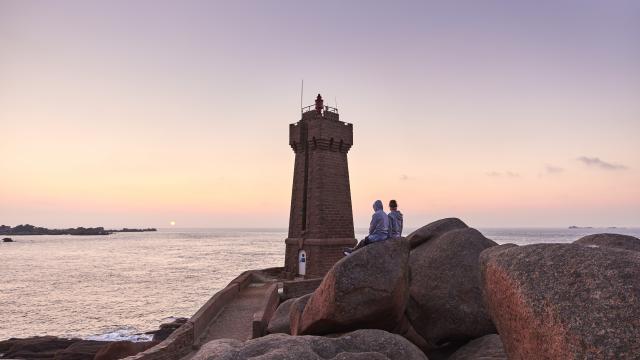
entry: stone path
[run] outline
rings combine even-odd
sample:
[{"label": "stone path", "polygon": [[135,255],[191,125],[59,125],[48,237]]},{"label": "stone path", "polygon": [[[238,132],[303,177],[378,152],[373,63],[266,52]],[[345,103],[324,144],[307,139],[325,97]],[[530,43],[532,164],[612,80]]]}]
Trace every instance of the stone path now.
[{"label": "stone path", "polygon": [[[229,338],[244,341],[252,338],[252,326],[253,314],[259,311],[262,304],[267,294],[270,283],[252,283],[242,290],[232,302],[228,304],[208,326],[206,335],[199,339],[199,344],[203,344],[212,340],[224,338]],[[182,360],[187,360],[192,358],[198,350],[194,350],[193,352],[182,358]]]},{"label": "stone path", "polygon": [[203,344],[209,341],[222,338],[229,338],[244,341],[252,338],[252,326],[253,314],[260,310],[260,307],[266,296],[266,293],[269,287],[267,283],[252,283],[242,290],[232,302],[224,308],[220,314],[210,323],[206,337],[199,342]]}]

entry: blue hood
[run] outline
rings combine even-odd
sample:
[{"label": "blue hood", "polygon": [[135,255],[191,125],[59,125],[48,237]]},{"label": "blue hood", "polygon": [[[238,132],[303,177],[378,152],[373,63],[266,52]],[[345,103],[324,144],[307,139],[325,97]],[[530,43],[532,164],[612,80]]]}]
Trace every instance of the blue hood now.
[{"label": "blue hood", "polygon": [[373,205],[374,212],[375,211],[383,210],[383,204],[381,200],[376,200]]}]

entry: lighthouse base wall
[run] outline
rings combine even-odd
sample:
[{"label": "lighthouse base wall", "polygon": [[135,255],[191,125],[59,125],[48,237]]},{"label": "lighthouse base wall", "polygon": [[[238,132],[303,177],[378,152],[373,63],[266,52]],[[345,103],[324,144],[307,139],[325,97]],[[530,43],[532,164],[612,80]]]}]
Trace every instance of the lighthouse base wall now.
[{"label": "lighthouse base wall", "polygon": [[[287,238],[285,241],[286,246],[285,255],[285,263],[284,274],[286,278],[293,278],[299,276],[304,276],[304,278],[314,278],[323,277],[332,266],[338,261],[344,257],[343,251],[345,247],[353,247],[358,241],[354,238],[305,239],[299,238]],[[303,250],[305,254],[305,275],[299,275],[299,254]]]}]

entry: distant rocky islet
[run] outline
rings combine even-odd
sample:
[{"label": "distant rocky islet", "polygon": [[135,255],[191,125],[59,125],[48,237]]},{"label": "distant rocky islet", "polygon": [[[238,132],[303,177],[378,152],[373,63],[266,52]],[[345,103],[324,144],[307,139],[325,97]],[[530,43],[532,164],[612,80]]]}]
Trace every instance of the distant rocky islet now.
[{"label": "distant rocky islet", "polygon": [[[135,229],[129,228],[125,228],[118,230],[107,230],[103,227],[88,227],[90,228],[81,227],[61,229],[50,229],[27,224],[14,226],[0,225],[0,235],[10,235],[14,236],[29,235],[109,235],[113,233],[124,232],[143,232],[158,231],[154,228]],[[4,238],[3,241],[8,242],[13,240],[10,238]]]}]

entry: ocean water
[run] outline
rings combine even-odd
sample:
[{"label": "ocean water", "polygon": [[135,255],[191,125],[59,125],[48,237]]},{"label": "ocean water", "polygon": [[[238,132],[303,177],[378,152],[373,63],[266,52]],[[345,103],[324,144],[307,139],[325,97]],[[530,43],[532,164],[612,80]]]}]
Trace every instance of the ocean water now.
[{"label": "ocean water", "polygon": [[[189,317],[217,291],[221,289],[242,271],[283,265],[285,229],[162,229],[158,232],[136,233],[118,233],[107,236],[13,236],[15,243],[0,243],[0,339],[41,335],[72,336],[101,340],[125,339],[142,340],[149,338],[142,334],[175,317]],[[513,243],[521,245],[544,242],[570,242],[588,234],[606,232],[622,233],[640,237],[640,229],[619,228],[613,229],[479,229],[488,237],[499,243]],[[357,238],[364,237],[366,229],[358,229]]]}]

